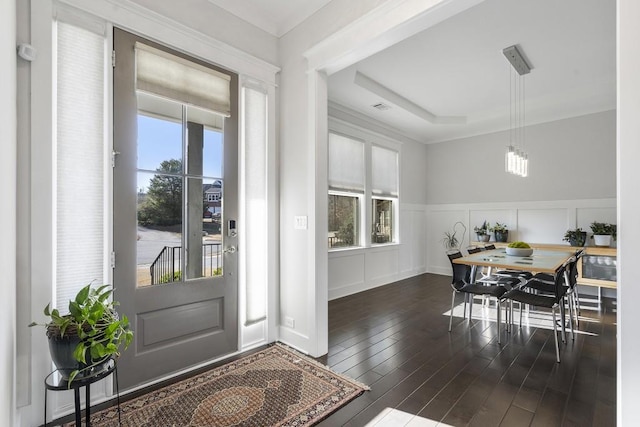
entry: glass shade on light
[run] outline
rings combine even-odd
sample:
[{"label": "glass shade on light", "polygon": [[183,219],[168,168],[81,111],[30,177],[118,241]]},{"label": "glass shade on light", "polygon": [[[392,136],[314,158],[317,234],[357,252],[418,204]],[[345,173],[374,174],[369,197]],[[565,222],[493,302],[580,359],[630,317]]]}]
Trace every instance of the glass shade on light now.
[{"label": "glass shade on light", "polygon": [[505,171],[512,174],[519,176],[524,177],[528,176],[528,155],[519,149],[511,145],[506,148],[507,150],[505,156]]}]

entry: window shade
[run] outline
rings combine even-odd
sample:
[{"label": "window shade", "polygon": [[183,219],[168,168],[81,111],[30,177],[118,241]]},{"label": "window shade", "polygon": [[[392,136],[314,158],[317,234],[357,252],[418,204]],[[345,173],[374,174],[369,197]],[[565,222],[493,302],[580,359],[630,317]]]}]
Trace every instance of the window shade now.
[{"label": "window shade", "polygon": [[395,151],[376,146],[372,146],[372,193],[377,195],[398,196],[398,155]]},{"label": "window shade", "polygon": [[266,167],[267,145],[267,95],[261,91],[246,86],[243,90],[244,100],[244,111],[243,118],[244,142],[243,159],[245,175],[245,195],[246,237],[245,252],[246,266],[251,266],[245,268],[246,320],[247,325],[266,319],[267,289],[267,225],[268,214],[267,209],[267,171]]},{"label": "window shade", "polygon": [[[105,240],[104,217],[105,205],[104,182],[104,156],[105,52],[105,40],[103,36],[64,22],[57,22],[57,110],[56,161],[56,276],[56,305],[63,313],[67,312],[68,303],[82,287],[92,281],[99,285],[105,282]],[[47,216],[48,206],[33,206]]]},{"label": "window shade", "polygon": [[230,117],[230,76],[152,47],[137,42],[135,46],[136,54],[136,89],[209,110],[227,117]]},{"label": "window shade", "polygon": [[332,133],[329,133],[329,140],[328,179],[330,189],[364,191],[365,170],[364,167],[364,144],[363,142]]}]

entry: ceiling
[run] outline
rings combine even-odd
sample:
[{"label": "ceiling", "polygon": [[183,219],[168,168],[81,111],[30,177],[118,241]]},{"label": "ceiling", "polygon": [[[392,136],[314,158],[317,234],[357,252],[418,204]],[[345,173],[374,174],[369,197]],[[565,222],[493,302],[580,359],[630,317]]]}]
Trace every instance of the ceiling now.
[{"label": "ceiling", "polygon": [[[432,143],[506,130],[510,125],[509,73],[513,70],[501,51],[506,47],[517,44],[533,69],[525,78],[526,96],[525,122],[529,125],[615,109],[616,105],[616,0],[486,0],[420,33],[329,76],[329,101],[335,106],[356,116],[365,115],[374,122],[404,136],[423,143]],[[207,0],[279,38],[332,0]],[[440,118],[451,116],[466,118],[465,124],[434,124],[423,117],[430,113]],[[390,109],[381,111],[371,106],[380,103],[386,104]],[[361,82],[356,84],[356,72]]]},{"label": "ceiling", "polygon": [[[329,77],[329,100],[396,130],[405,136],[424,143],[433,143],[508,129],[510,125],[510,64],[502,53],[503,48],[517,44],[532,67],[532,72],[525,77],[525,124],[534,124],[614,109],[616,105],[616,79],[615,0],[487,0],[463,12],[385,50],[334,74]],[[433,124],[418,115],[423,109],[439,117],[448,116],[466,117],[466,124]],[[357,72],[372,84],[355,84]],[[382,102],[391,108],[383,112],[371,106]]]},{"label": "ceiling", "polygon": [[332,0],[214,0],[208,0],[209,2],[218,6],[252,24],[277,37],[280,37],[296,26]]}]

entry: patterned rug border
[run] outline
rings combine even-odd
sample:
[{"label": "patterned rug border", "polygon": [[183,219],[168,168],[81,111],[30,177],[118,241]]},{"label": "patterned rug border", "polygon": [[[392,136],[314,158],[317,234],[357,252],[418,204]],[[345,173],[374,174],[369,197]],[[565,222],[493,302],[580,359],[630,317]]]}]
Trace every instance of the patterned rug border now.
[{"label": "patterned rug border", "polygon": [[367,385],[351,378],[343,374],[333,371],[330,367],[319,362],[307,355],[292,347],[280,342],[275,342],[277,343],[270,344],[268,348],[276,346],[281,348],[294,354],[305,359],[309,363],[326,370],[330,372],[331,374],[340,378],[344,381],[352,384],[356,387],[362,388],[364,392],[365,391],[370,391],[370,387]]},{"label": "patterned rug border", "polygon": [[[329,394],[317,396],[315,401],[307,402],[300,408],[291,407],[294,411],[268,426],[310,426],[315,425],[370,389],[370,387],[343,374],[334,371],[330,368],[298,350],[280,342],[275,342],[256,352],[222,364],[190,377],[162,387],[126,401],[122,402],[120,406],[123,418],[123,426],[132,425],[124,421],[131,416],[136,417],[140,408],[156,405],[165,405],[176,396],[182,395],[192,389],[196,392],[201,385],[211,381],[218,381],[230,375],[238,375],[246,369],[250,369],[253,364],[274,357],[286,364],[292,365],[323,383],[342,384],[338,390],[342,390],[339,400]],[[108,426],[117,425],[117,407],[111,407],[92,414],[92,425],[101,426]],[[64,427],[72,427],[76,423],[68,423]],[[189,412],[184,414],[190,416]]]}]

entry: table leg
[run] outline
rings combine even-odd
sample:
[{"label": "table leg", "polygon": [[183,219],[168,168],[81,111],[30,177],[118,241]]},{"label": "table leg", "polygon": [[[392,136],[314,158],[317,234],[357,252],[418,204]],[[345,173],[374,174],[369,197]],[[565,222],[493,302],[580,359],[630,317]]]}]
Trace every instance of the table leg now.
[{"label": "table leg", "polygon": [[45,385],[44,407],[44,427],[47,427],[47,389]]},{"label": "table leg", "polygon": [[117,398],[118,414],[118,425],[120,426],[122,425],[121,420],[120,398],[119,393],[119,388],[118,377],[117,366],[115,366],[114,370],[115,376],[116,394]]},{"label": "table leg", "polygon": [[77,426],[81,426],[81,413],[80,398],[80,394],[79,387],[75,387],[77,388],[74,388],[74,393],[75,415],[75,421]]},{"label": "table leg", "polygon": [[86,392],[85,397],[86,415],[85,413],[86,427],[90,427],[90,384],[85,385],[85,392]]}]

